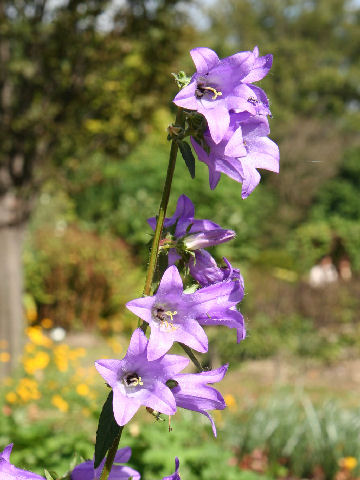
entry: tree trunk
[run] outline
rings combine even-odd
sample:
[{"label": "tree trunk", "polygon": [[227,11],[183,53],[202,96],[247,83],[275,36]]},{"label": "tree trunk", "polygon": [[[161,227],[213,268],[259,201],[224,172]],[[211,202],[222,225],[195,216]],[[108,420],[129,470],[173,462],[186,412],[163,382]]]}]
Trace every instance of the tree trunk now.
[{"label": "tree trunk", "polygon": [[[22,304],[22,249],[24,233],[26,223],[18,225],[4,225],[0,226],[0,269],[1,273],[0,278],[0,352],[7,352],[11,355],[9,361],[0,361],[0,378],[10,374],[11,370],[18,364],[22,352],[24,329],[24,314]],[[2,355],[2,360],[6,360],[6,356]]]}]

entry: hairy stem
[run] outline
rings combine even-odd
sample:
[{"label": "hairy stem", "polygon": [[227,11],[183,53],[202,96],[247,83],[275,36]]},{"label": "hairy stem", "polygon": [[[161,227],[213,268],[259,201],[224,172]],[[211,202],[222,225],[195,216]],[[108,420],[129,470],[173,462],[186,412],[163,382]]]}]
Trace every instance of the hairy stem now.
[{"label": "hairy stem", "polygon": [[193,352],[191,348],[184,344],[180,342],[179,343],[179,344],[183,349],[195,366],[197,368],[198,372],[203,372],[204,370],[204,369],[201,364],[196,357]]},{"label": "hairy stem", "polygon": [[115,456],[118,449],[119,444],[122,432],[124,427],[120,427],[120,429],[119,433],[115,438],[113,443],[108,452],[106,459],[105,464],[100,477],[100,480],[107,480],[109,476],[112,466],[114,462]]},{"label": "hairy stem", "polygon": [[[159,249],[159,245],[163,228],[163,226],[169,200],[171,188],[175,167],[178,149],[178,145],[176,141],[172,140],[168,167],[158,214],[157,219],[156,227],[153,239],[149,261],[143,295],[150,295],[153,279],[157,264]],[[176,116],[175,125],[178,126],[183,127],[184,121],[184,117],[182,108],[179,108]],[[147,326],[147,322],[142,322],[141,329],[146,333]]]},{"label": "hairy stem", "polygon": [[[156,269],[159,250],[159,245],[165,217],[170,195],[171,188],[175,167],[178,149],[178,145],[176,141],[172,140],[167,173],[158,214],[156,227],[152,244],[143,295],[150,295],[154,274]],[[122,432],[124,427],[121,427],[119,434],[115,439],[111,447],[108,452],[103,470],[101,475],[100,480],[107,480],[109,476],[119,444]],[[175,123],[176,126],[184,127],[184,117],[182,108],[178,108]],[[147,323],[143,321],[139,327],[146,333]]]}]

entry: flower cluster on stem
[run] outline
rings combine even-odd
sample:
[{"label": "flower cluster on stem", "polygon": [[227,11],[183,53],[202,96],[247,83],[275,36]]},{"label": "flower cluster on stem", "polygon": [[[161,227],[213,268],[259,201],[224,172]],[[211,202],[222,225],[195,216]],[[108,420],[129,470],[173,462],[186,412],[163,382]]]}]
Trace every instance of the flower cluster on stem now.
[{"label": "flower cluster on stem", "polygon": [[[190,136],[193,149],[199,160],[208,166],[210,188],[215,189],[222,173],[242,184],[242,199],[251,194],[260,181],[259,169],[279,172],[279,151],[277,145],[268,138],[270,108],[266,93],[254,83],[265,77],[272,66],[272,55],[260,56],[257,46],[252,51],[246,51],[221,59],[209,48],[194,48],[190,53],[197,70],[189,80],[183,72],[175,76],[181,89],[174,99],[178,109],[175,124],[168,128],[168,138],[171,142],[170,155],[163,192],[157,217],[149,218],[148,222],[154,232],[143,296],[129,301],[126,307],[139,318],[139,327],[133,332],[127,352],[122,359],[101,359],[94,364],[111,391],[100,418],[94,459],[79,464],[69,474],[71,480],[140,480],[140,473],[125,465],[131,457],[130,447],[118,448],[123,429],[141,407],[170,416],[181,408],[201,413],[210,420],[214,436],[216,432],[215,424],[209,412],[213,410],[223,410],[226,406],[223,396],[212,385],[222,380],[228,370],[228,364],[205,372],[193,351],[204,353],[208,351],[208,338],[204,327],[223,326],[236,329],[238,344],[246,335],[244,320],[238,306],[244,295],[244,281],[239,271],[225,257],[221,266],[206,249],[232,240],[235,236],[235,231],[221,227],[211,220],[195,218],[195,208],[190,199],[184,194],[179,197],[173,217],[166,217],[177,154],[179,148],[192,177],[195,173],[194,158],[190,145],[183,139]],[[45,477],[19,469],[10,463],[11,444],[0,455],[0,467],[1,479],[39,480]],[[176,341],[190,358],[168,353]],[[162,480],[180,480],[179,461],[176,457],[174,473]],[[196,366],[198,373],[183,372],[189,363],[189,358]],[[166,268],[158,265],[159,252],[167,257]],[[111,423],[109,428],[101,424],[102,417]],[[183,279],[191,286],[191,290],[184,289]],[[147,326],[151,333],[146,336]]]}]

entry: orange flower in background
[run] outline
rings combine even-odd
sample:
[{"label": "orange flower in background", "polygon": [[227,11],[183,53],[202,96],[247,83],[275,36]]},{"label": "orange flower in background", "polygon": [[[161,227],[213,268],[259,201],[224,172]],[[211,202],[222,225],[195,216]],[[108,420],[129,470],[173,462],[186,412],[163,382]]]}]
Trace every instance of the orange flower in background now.
[{"label": "orange flower in background", "polygon": [[38,385],[36,381],[31,379],[26,378],[22,378],[19,382],[19,383],[16,389],[16,392],[18,396],[23,403],[26,403],[32,400],[36,400],[40,398],[41,398],[41,394],[38,389]]},{"label": "orange flower in background", "polygon": [[16,394],[17,393],[12,392],[8,392],[5,397],[6,401],[9,403],[16,403],[16,402],[18,398]]},{"label": "orange flower in background", "polygon": [[231,410],[235,410],[237,406],[236,400],[234,396],[231,394],[227,394],[223,396],[227,407]]},{"label": "orange flower in background", "polygon": [[52,327],[53,327],[54,323],[51,319],[47,318],[44,318],[41,322],[41,326],[46,329],[48,329]]},{"label": "orange flower in background", "polygon": [[43,334],[41,327],[30,327],[26,329],[26,333],[31,342],[38,346],[49,347],[52,345],[52,340],[47,337],[47,336]]},{"label": "orange flower in background", "polygon": [[90,390],[89,388],[86,384],[82,383],[78,385],[77,384],[76,391],[80,396],[87,396],[89,394]]},{"label": "orange flower in background", "polygon": [[340,467],[350,471],[357,467],[358,462],[356,458],[354,457],[348,456],[350,457],[345,457],[340,459],[339,461],[339,465]]},{"label": "orange flower in background", "polygon": [[10,361],[10,354],[7,352],[1,352],[0,355],[0,362],[6,363]]},{"label": "orange flower in background", "polygon": [[66,412],[69,410],[69,404],[59,395],[54,395],[52,398],[51,403],[60,410],[60,411],[65,413]]},{"label": "orange flower in background", "polygon": [[50,356],[45,352],[41,351],[35,354],[35,356],[31,358],[26,358],[24,361],[24,367],[26,372],[31,375],[35,373],[38,370],[42,370],[46,368],[50,361]]}]

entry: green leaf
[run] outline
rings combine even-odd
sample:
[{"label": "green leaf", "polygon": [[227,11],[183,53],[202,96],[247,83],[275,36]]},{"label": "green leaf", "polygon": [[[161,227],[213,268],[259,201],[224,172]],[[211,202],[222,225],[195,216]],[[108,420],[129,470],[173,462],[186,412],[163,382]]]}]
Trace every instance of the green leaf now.
[{"label": "green leaf", "polygon": [[183,158],[187,167],[192,178],[195,178],[195,158],[193,154],[190,146],[187,142],[183,141],[177,141],[178,145]]},{"label": "green leaf", "polygon": [[112,445],[115,439],[120,433],[120,426],[116,423],[113,412],[113,391],[111,391],[108,396],[105,402],[100,415],[99,420],[98,428],[96,434],[95,455],[94,468],[98,467],[104,458],[107,452]]},{"label": "green leaf", "polygon": [[48,471],[49,470],[44,469],[44,473],[46,478],[46,480],[55,480],[57,479],[53,477]]}]

